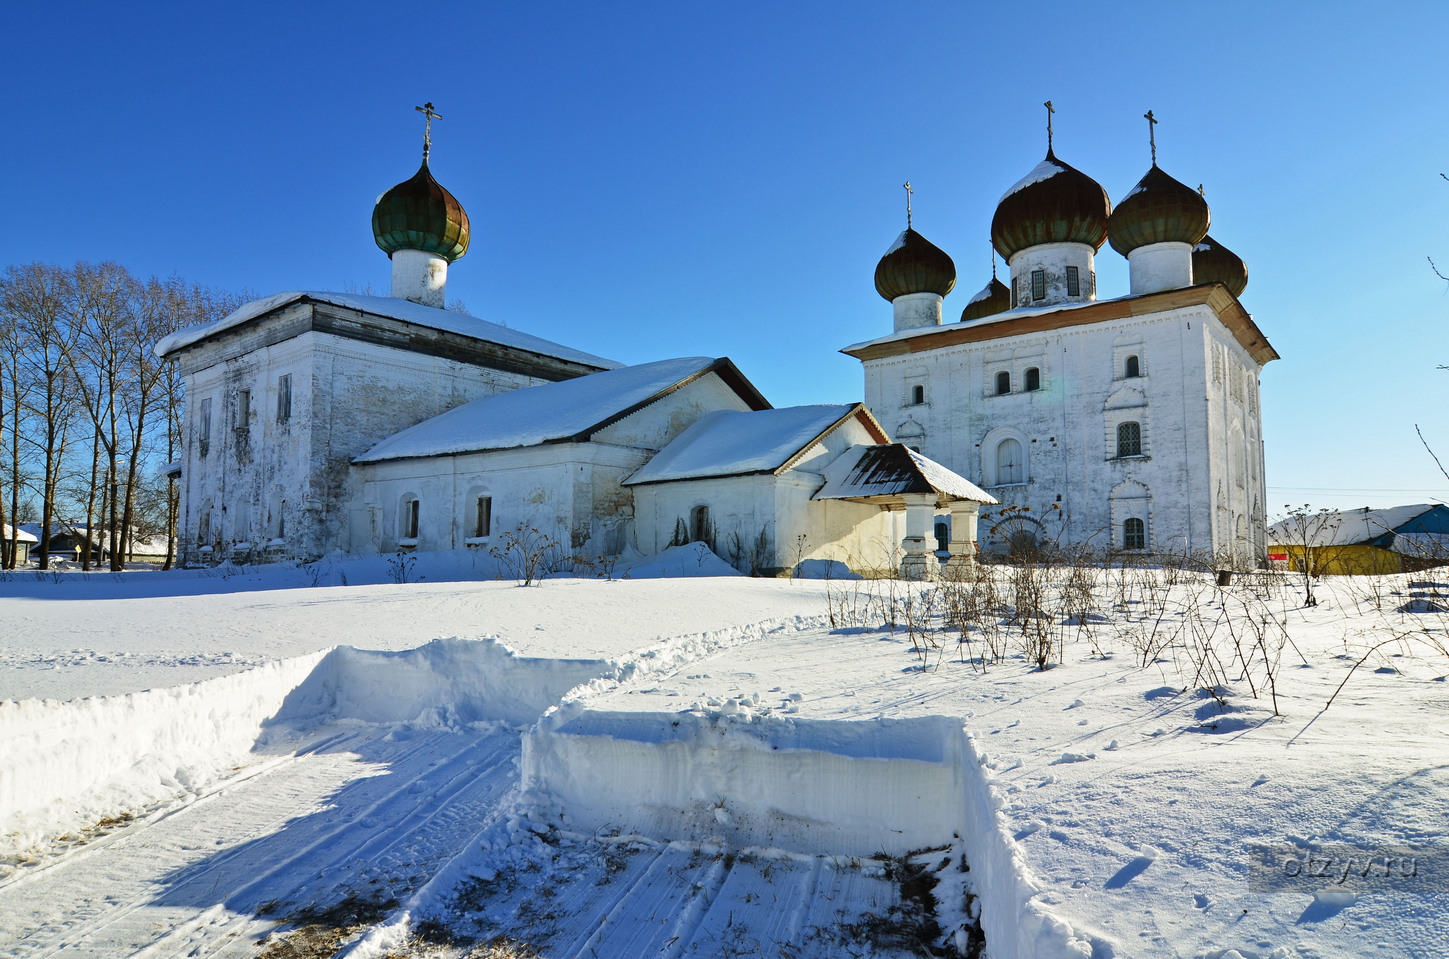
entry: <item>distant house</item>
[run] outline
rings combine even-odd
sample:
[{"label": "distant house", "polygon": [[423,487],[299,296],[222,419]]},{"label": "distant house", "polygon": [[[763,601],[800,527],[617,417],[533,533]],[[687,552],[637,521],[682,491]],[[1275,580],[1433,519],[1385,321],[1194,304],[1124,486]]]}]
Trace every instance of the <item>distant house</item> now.
[{"label": "distant house", "polygon": [[37,537],[23,528],[16,529],[7,524],[0,528],[0,551],[0,558],[9,559],[12,543],[17,553],[15,566],[29,562],[31,550],[38,541]]},{"label": "distant house", "polygon": [[1285,519],[1269,527],[1270,557],[1285,560],[1292,570],[1301,570],[1306,566],[1314,571],[1330,574],[1371,574],[1410,571],[1449,563],[1449,508],[1441,504],[1421,504],[1380,509],[1367,509],[1315,514]]}]

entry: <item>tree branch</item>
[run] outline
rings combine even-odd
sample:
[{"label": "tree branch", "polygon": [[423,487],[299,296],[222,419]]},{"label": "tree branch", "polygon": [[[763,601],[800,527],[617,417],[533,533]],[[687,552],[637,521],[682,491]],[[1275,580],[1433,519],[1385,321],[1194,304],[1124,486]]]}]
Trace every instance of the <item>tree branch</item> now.
[{"label": "tree branch", "polygon": [[1449,471],[1447,471],[1434,452],[1429,446],[1423,436],[1417,424],[1415,428],[1423,445],[1446,479],[1449,479]]}]

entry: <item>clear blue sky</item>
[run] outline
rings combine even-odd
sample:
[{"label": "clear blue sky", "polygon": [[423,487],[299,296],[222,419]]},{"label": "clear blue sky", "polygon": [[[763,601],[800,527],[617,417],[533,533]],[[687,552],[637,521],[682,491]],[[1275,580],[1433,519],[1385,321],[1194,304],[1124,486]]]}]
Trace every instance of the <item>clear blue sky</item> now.
[{"label": "clear blue sky", "polygon": [[[1247,260],[1251,280],[1242,300],[1281,355],[1262,376],[1270,513],[1283,503],[1375,507],[1449,497],[1449,486],[1417,441],[1417,422],[1448,464],[1449,338],[1449,296],[1425,256],[1449,273],[1449,75],[1442,56],[1449,4],[723,3],[146,4],[12,4],[0,40],[0,181],[6,185],[0,263],[116,259],[140,274],[169,274],[231,290],[388,289],[388,259],[373,245],[368,218],[376,196],[417,169],[423,100],[437,104],[432,169],[471,214],[472,248],[450,271],[449,292],[477,315],[628,362],[695,354],[730,355],[776,405],[859,399],[860,365],[836,349],[890,330],[890,306],[872,290],[873,266],[903,225],[902,181],[913,181],[917,228],[954,257],[961,277],[945,308],[951,317],[990,276],[988,228],[997,199],[1044,155],[1043,100],[1055,101],[1057,153],[1121,198],[1149,166],[1144,111],[1155,110],[1161,166],[1186,184],[1205,184],[1216,238]],[[1105,246],[1097,262],[1102,296],[1126,293],[1126,261]]]}]

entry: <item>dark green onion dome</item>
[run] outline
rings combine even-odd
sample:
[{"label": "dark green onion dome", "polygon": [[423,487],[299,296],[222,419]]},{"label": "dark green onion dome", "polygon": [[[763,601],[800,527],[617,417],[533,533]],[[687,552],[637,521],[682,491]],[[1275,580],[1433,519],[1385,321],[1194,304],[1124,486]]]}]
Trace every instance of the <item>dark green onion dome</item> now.
[{"label": "dark green onion dome", "polygon": [[451,263],[464,255],[469,245],[470,231],[468,216],[458,201],[432,177],[425,158],[419,170],[412,178],[395,186],[379,197],[372,213],[372,225],[377,245],[390,256],[398,250],[416,250],[437,255]]},{"label": "dark green onion dome", "polygon": [[891,301],[903,295],[922,293],[934,293],[944,297],[953,289],[956,281],[956,269],[950,256],[908,226],[899,236],[877,265],[874,278],[876,290],[886,300]]},{"label": "dark green onion dome", "polygon": [[967,322],[1004,312],[1011,308],[1011,290],[994,275],[989,284],[971,298],[961,313],[961,322]]},{"label": "dark green onion dome", "polygon": [[1194,248],[1192,255],[1193,281],[1195,285],[1222,282],[1235,297],[1242,295],[1248,280],[1248,273],[1245,261],[1209,236],[1205,236]]},{"label": "dark green onion dome", "polygon": [[1211,220],[1208,205],[1199,193],[1165,173],[1155,164],[1127,195],[1122,198],[1107,224],[1111,246],[1124,256],[1143,246],[1164,242],[1182,242],[1195,246],[1206,234]]},{"label": "dark green onion dome", "polygon": [[1106,240],[1108,219],[1112,212],[1111,203],[1104,189],[1093,179],[1061,161],[1049,149],[1045,159],[1004,194],[997,206],[991,226],[991,239],[996,250],[1008,260],[1019,251],[1044,243],[1077,242],[1099,249]]}]

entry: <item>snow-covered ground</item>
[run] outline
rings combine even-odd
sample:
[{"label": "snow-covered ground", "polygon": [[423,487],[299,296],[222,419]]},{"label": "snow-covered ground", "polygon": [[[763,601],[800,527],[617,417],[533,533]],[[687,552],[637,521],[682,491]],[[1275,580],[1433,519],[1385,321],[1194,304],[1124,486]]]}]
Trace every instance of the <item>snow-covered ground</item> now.
[{"label": "snow-covered ground", "polygon": [[[895,585],[725,578],[709,555],[679,550],[618,580],[551,579],[530,588],[481,579],[469,556],[420,556],[402,584],[384,558],[232,574],[15,575],[0,589],[0,951],[20,955],[482,955],[489,940],[550,956],[788,956],[973,954],[983,933],[989,956],[1441,956],[1449,936],[1449,889],[1319,879],[1273,893],[1249,886],[1249,844],[1412,851],[1426,875],[1449,859],[1449,631],[1449,572],[1329,582],[1310,609],[1292,582],[1252,577],[1220,590],[1203,574],[1048,571],[1050,601],[1076,618],[1011,616],[1032,584],[995,570],[993,615],[962,611],[969,587],[923,594]],[[1022,636],[1052,644],[1037,670]],[[1370,646],[1388,641],[1356,668],[1330,709],[1323,706]],[[971,621],[965,646],[952,622]]]}]

